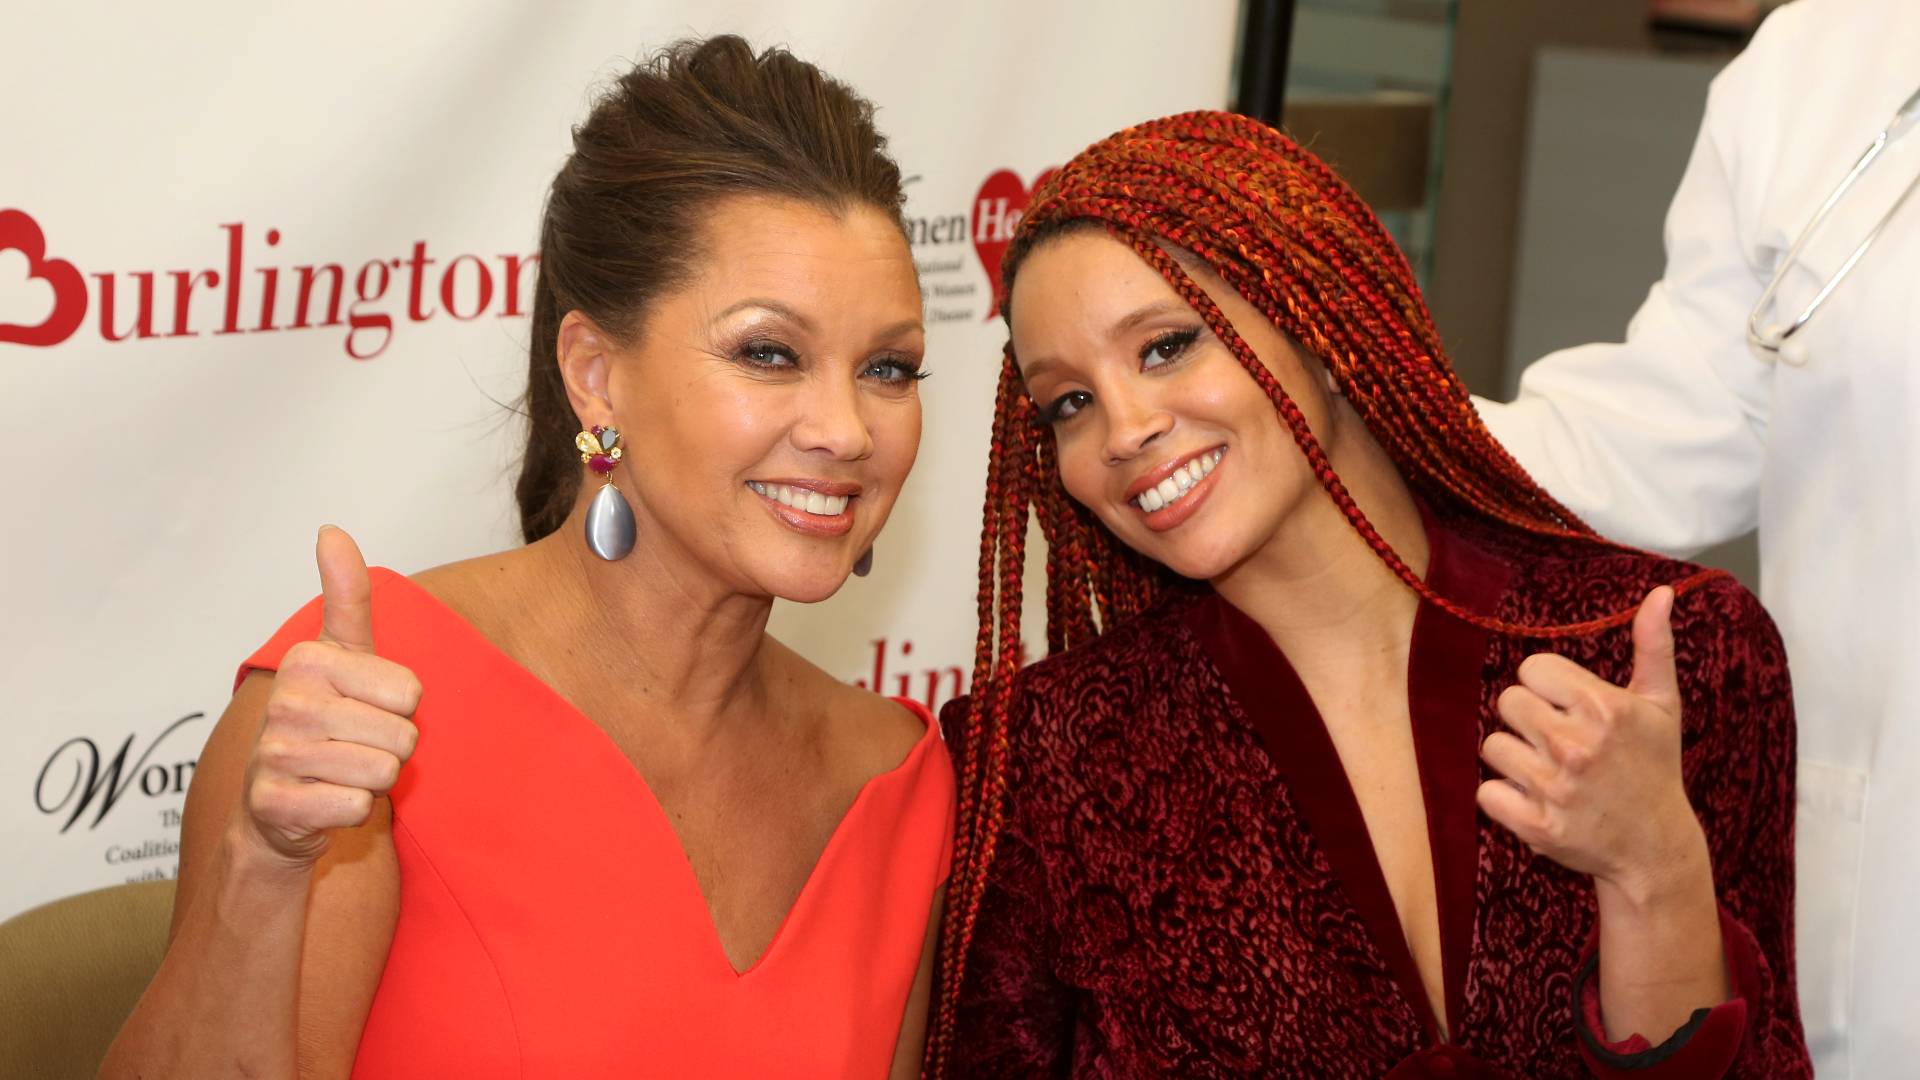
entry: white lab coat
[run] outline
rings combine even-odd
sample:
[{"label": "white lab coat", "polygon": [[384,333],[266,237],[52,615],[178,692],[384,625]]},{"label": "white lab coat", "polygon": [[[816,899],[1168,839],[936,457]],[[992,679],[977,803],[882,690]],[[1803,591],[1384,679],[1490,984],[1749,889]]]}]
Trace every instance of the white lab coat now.
[{"label": "white lab coat", "polygon": [[[1626,343],[1582,345],[1544,357],[1526,371],[1514,404],[1479,403],[1491,431],[1545,487],[1605,534],[1643,547],[1686,553],[1759,527],[1762,595],[1786,642],[1798,714],[1797,973],[1806,1031],[1820,1077],[1920,1077],[1920,543],[1920,194],[1915,195],[1801,333],[1804,367],[1764,360],[1745,343],[1746,316],[1791,243],[1878,130],[1920,83],[1920,0],[1798,0],[1769,17],[1745,52],[1714,81],[1701,131],[1666,222],[1667,269],[1629,325]],[[1920,170],[1920,130],[1894,143],[1844,198],[1783,284],[1769,323],[1795,314]]]}]

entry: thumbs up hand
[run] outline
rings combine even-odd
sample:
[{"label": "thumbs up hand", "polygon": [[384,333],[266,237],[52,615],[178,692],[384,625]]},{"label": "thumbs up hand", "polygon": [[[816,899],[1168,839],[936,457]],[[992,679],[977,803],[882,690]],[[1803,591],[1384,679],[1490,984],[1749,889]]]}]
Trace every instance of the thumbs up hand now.
[{"label": "thumbs up hand", "polygon": [[1477,798],[1483,811],[1539,853],[1568,868],[1637,896],[1656,891],[1673,876],[1700,866],[1706,838],[1683,789],[1681,752],[1681,708],[1670,619],[1675,593],[1664,585],[1650,592],[1633,621],[1634,667],[1628,687],[1616,687],[1562,656],[1538,653],[1519,666],[1520,682],[1501,693],[1497,712],[1512,731],[1494,733],[1482,746],[1483,759],[1504,778],[1480,785]]},{"label": "thumbs up hand", "polygon": [[348,534],[330,526],[320,531],[316,553],[322,589],[322,630],[318,640],[296,644],[284,656],[266,705],[264,721],[247,766],[242,799],[253,832],[272,852],[295,866],[312,866],[325,851],[330,829],[357,827],[368,819],[376,799],[391,789],[418,739],[411,717],[423,693],[419,681],[408,669],[375,655],[371,613],[371,589],[366,564]]}]

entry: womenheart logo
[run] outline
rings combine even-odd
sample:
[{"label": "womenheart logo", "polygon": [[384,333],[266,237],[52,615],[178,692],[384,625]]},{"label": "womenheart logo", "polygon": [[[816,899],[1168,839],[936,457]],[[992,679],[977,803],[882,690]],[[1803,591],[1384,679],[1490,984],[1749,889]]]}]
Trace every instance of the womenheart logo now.
[{"label": "womenheart logo", "polygon": [[88,296],[83,276],[69,261],[45,258],[45,239],[37,223],[22,210],[0,210],[0,252],[19,249],[28,260],[28,280],[44,280],[53,288],[54,304],[46,319],[36,326],[0,323],[0,341],[32,346],[52,346],[63,342],[77,330],[86,315]]},{"label": "womenheart logo", "polygon": [[1002,169],[991,174],[981,185],[975,200],[972,224],[974,246],[989,280],[992,300],[987,320],[999,315],[1002,282],[1001,263],[1033,193],[1055,170],[1049,168],[1038,175],[1030,187],[1022,182],[1017,174],[1010,170]]}]

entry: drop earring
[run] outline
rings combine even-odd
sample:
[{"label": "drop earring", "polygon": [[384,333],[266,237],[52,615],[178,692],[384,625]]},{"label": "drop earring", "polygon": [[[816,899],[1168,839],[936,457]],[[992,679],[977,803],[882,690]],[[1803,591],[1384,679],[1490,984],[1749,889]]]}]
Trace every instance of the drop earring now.
[{"label": "drop earring", "polygon": [[606,482],[591,503],[585,519],[585,535],[587,546],[598,557],[607,561],[616,561],[625,557],[633,548],[637,533],[636,522],[631,508],[612,480],[611,473],[624,455],[619,443],[620,434],[616,429],[597,425],[577,434],[575,444],[583,460],[596,474],[606,477]]},{"label": "drop earring", "polygon": [[870,574],[873,564],[873,549],[869,548],[856,561],[852,568],[852,573],[856,576],[864,578]]}]

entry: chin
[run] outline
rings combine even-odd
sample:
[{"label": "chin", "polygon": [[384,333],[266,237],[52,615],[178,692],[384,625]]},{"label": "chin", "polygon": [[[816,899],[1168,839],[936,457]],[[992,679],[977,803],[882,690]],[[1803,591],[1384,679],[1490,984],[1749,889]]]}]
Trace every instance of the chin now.
[{"label": "chin", "polygon": [[1165,567],[1181,577],[1197,581],[1209,581],[1225,573],[1233,563],[1225,560],[1170,560],[1161,560]]},{"label": "chin", "polygon": [[792,571],[769,576],[773,579],[767,582],[767,593],[786,602],[809,604],[822,602],[834,596],[845,584],[849,575],[846,571],[837,569],[828,571],[797,573]]},{"label": "chin", "polygon": [[1199,581],[1209,581],[1225,574],[1245,558],[1245,553],[1239,545],[1225,542],[1225,538],[1213,538],[1195,536],[1184,538],[1180,544],[1161,544],[1158,550],[1136,549],[1181,577]]}]

